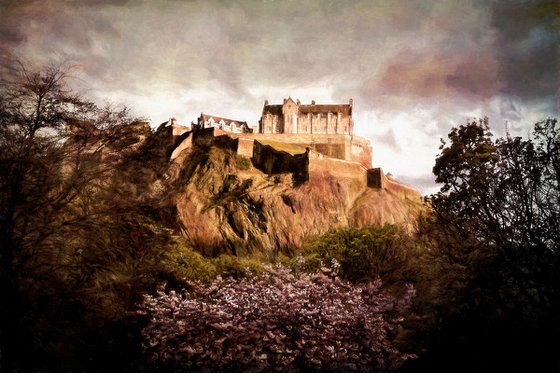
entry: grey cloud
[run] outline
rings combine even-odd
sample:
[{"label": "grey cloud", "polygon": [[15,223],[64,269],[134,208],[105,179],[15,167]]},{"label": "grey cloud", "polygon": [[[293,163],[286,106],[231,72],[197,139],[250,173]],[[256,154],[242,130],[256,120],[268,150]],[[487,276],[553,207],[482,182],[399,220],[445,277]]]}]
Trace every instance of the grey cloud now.
[{"label": "grey cloud", "polygon": [[560,8],[557,1],[551,0],[543,1],[506,1],[498,3],[493,14],[493,25],[498,33],[495,44],[496,52],[499,58],[501,78],[507,83],[503,91],[510,93],[512,92],[524,99],[530,100],[545,96],[553,96],[557,94],[560,83],[560,54],[559,50],[560,36],[558,29],[560,25]]},{"label": "grey cloud", "polygon": [[395,151],[399,152],[403,151],[397,140],[395,133],[393,129],[390,129],[385,132],[381,134],[376,136],[376,141],[383,144],[388,146],[394,149]]},{"label": "grey cloud", "polygon": [[520,105],[512,99],[508,99],[510,100],[505,100],[501,102],[500,109],[500,114],[504,119],[508,120],[512,120],[517,122],[523,118]]},{"label": "grey cloud", "polygon": [[[321,83],[332,89],[334,101],[353,97],[362,110],[409,111],[418,101],[432,107],[442,128],[453,118],[460,118],[460,113],[481,106],[496,95],[535,100],[549,100],[555,80],[550,68],[558,54],[543,52],[558,39],[549,31],[552,18],[535,11],[523,19],[523,11],[551,3],[500,2],[352,1],[307,1],[300,4],[293,1],[256,2],[252,1],[220,2],[136,1],[100,0],[91,2],[65,1],[29,2],[25,7],[7,6],[6,11],[8,21],[0,26],[0,50],[4,56],[16,51],[34,57],[64,53],[84,67],[84,80],[98,91],[119,91],[149,95],[151,90],[216,90],[239,101],[248,102],[264,99],[251,93],[251,86],[265,86],[280,96],[297,93],[283,90]],[[521,111],[504,106],[498,116],[511,120],[520,120]],[[31,20],[39,29],[27,27]]]},{"label": "grey cloud", "polygon": [[418,190],[421,194],[425,195],[429,195],[434,194],[438,191],[440,187],[435,181],[435,176],[432,174],[427,174],[427,175],[416,177],[398,176],[395,180],[407,185],[412,186]]}]

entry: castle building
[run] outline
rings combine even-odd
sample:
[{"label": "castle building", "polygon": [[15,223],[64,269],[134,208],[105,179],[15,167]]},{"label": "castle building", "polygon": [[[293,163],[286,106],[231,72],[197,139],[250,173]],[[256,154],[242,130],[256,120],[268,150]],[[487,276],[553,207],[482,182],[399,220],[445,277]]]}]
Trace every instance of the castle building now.
[{"label": "castle building", "polygon": [[209,128],[218,128],[222,130],[227,132],[238,133],[252,133],[253,129],[248,126],[247,122],[225,118],[220,117],[212,115],[201,113],[200,117],[198,118],[196,126],[198,129]]},{"label": "castle building", "polygon": [[268,134],[274,134],[278,133],[287,134],[336,134],[353,135],[352,102],[351,98],[347,104],[321,104],[317,105],[313,100],[310,105],[302,105],[300,101],[287,98],[281,104],[271,105],[265,101],[258,129],[259,133]]}]

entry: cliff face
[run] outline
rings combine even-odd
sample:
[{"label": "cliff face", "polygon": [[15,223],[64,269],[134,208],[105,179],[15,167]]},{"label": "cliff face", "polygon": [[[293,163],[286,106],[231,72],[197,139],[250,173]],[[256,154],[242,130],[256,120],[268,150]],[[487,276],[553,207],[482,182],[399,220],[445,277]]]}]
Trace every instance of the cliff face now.
[{"label": "cliff face", "polygon": [[259,252],[265,255],[296,250],[308,239],[336,227],[380,225],[387,223],[402,224],[412,229],[419,211],[423,209],[420,195],[413,190],[389,180],[385,190],[368,189],[360,178],[335,178],[327,172],[310,171],[309,181],[296,186],[290,174],[268,176],[254,167],[248,158],[241,157],[226,146],[211,142],[201,146],[188,145],[180,151],[170,163],[166,176],[154,184],[162,204],[176,208],[177,222],[189,244],[207,255],[217,255],[224,252],[240,255]]}]

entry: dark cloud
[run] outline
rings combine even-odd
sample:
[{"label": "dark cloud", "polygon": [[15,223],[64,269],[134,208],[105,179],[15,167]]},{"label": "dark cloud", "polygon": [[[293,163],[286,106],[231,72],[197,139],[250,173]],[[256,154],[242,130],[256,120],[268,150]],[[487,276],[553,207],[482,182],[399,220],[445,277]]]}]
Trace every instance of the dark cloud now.
[{"label": "dark cloud", "polygon": [[557,96],[560,85],[560,54],[559,50],[560,40],[560,7],[558,1],[554,0],[540,1],[521,1],[520,0],[499,2],[493,10],[492,24],[497,32],[496,41],[493,46],[499,63],[499,76],[504,82],[503,92],[512,93],[526,100],[532,100],[543,97]]},{"label": "dark cloud", "polygon": [[385,94],[398,94],[432,98],[449,97],[458,95],[481,98],[491,97],[499,91],[500,83],[497,79],[497,63],[492,53],[460,53],[445,55],[446,54],[419,53],[404,51],[385,70],[375,86]]}]

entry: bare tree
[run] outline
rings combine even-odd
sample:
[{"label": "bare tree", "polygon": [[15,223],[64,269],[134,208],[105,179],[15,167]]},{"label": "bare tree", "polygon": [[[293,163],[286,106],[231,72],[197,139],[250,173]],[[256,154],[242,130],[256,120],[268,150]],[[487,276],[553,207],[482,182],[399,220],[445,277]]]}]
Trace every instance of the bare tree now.
[{"label": "bare tree", "polygon": [[[51,326],[64,321],[48,318],[62,310],[84,308],[93,318],[114,317],[114,315],[101,315],[103,308],[125,312],[134,295],[135,284],[146,280],[139,264],[153,259],[147,249],[159,236],[150,229],[150,222],[143,218],[135,197],[121,188],[126,182],[120,174],[134,150],[130,134],[124,125],[132,121],[126,108],[115,110],[110,107],[101,108],[67,89],[68,70],[62,66],[51,66],[33,72],[20,62],[13,70],[13,74],[2,82],[0,92],[0,346],[2,357],[0,364],[8,370],[14,367],[17,361],[30,361],[23,356],[32,347],[40,346],[44,353],[48,344],[65,333],[72,333],[71,328]],[[82,323],[85,311],[57,315],[70,324],[73,318]]]}]

